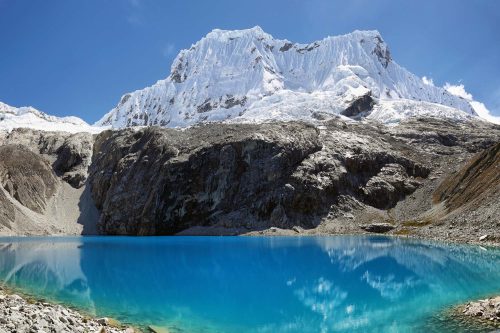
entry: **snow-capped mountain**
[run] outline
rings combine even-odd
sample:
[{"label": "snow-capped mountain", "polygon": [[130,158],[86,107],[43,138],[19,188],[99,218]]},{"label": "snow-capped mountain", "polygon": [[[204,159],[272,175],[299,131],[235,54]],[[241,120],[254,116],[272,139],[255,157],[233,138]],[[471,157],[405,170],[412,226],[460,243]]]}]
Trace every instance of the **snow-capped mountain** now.
[{"label": "snow-capped mountain", "polygon": [[0,102],[0,130],[10,131],[15,128],[30,128],[49,131],[63,131],[72,133],[85,132],[95,133],[99,132],[103,129],[96,126],[92,126],[88,124],[80,118],[71,116],[67,117],[58,117],[49,115],[32,107],[22,107],[18,108],[10,106],[4,103]]},{"label": "snow-capped mountain", "polygon": [[183,127],[206,121],[250,121],[302,119],[309,120],[340,114],[353,117],[365,116],[388,123],[395,122],[410,116],[422,115],[463,119],[477,116],[469,101],[450,93],[443,88],[428,84],[396,63],[392,58],[388,47],[377,31],[355,31],[346,35],[331,37],[309,44],[299,44],[284,40],[275,39],[257,26],[251,29],[234,31],[214,30],[187,50],[182,50],[175,59],[169,76],[150,87],[123,95],[117,106],[95,124],[122,127],[141,125],[157,125],[171,127]]}]

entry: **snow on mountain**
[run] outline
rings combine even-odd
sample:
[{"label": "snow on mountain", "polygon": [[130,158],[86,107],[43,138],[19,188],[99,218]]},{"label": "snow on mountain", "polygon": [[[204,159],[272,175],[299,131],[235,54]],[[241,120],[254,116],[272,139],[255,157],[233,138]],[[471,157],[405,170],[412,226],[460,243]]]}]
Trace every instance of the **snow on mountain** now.
[{"label": "snow on mountain", "polygon": [[355,31],[347,35],[332,37],[308,44],[300,44],[274,38],[257,27],[251,29],[234,31],[214,30],[188,49],[180,52],[173,63],[169,77],[149,87],[124,95],[116,107],[103,117],[96,125],[110,125],[115,128],[140,125],[157,125],[171,127],[183,127],[206,121],[254,121],[298,119],[309,120],[341,114],[353,117],[363,116],[391,123],[409,116],[428,115],[458,119],[464,119],[477,115],[469,101],[424,81],[397,64],[392,58],[387,45],[377,31]]},{"label": "snow on mountain", "polygon": [[9,132],[15,128],[29,128],[48,131],[63,131],[72,133],[83,132],[97,133],[103,130],[103,128],[95,126],[91,126],[81,119],[77,117],[57,117],[49,115],[32,107],[22,107],[18,108],[10,106],[4,103],[0,102],[0,130],[8,131]]}]

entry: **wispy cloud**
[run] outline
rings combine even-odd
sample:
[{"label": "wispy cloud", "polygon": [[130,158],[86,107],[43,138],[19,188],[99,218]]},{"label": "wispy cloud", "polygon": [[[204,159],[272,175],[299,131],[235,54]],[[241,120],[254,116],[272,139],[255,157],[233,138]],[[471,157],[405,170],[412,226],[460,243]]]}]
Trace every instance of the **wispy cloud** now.
[{"label": "wispy cloud", "polygon": [[140,7],[141,5],[141,0],[128,0],[129,4],[134,7]]},{"label": "wispy cloud", "polygon": [[423,75],[422,80],[424,83],[425,84],[432,86],[434,86],[434,83],[432,78],[429,78],[425,76],[424,77]]},{"label": "wispy cloud", "polygon": [[176,50],[175,44],[173,43],[168,43],[163,47],[162,52],[163,56],[168,57],[173,54]]},{"label": "wispy cloud", "polygon": [[142,10],[141,10],[143,6],[143,1],[141,0],[128,0],[126,11],[127,9],[127,14],[126,19],[129,24],[134,25],[139,25],[143,23]]}]

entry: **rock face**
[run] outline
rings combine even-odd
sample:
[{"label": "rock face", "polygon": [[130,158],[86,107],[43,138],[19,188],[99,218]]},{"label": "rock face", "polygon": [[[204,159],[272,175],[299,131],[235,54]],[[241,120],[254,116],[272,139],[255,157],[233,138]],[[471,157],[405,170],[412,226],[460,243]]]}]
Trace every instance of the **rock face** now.
[{"label": "rock face", "polygon": [[0,140],[0,144],[4,145],[11,144],[21,145],[37,154],[39,154],[51,164],[55,173],[60,176],[71,185],[76,188],[81,187],[86,180],[87,170],[91,163],[93,144],[93,136],[89,133],[77,133],[73,134],[62,132],[51,132],[20,128],[14,130]]},{"label": "rock face", "polygon": [[[95,157],[90,176],[93,197],[102,214],[99,223],[100,231],[107,234],[149,235],[174,233],[193,226],[211,224],[226,219],[248,217],[252,219],[270,219],[289,189],[285,185],[298,164],[312,153],[321,149],[316,128],[308,125],[291,123],[276,125],[209,125],[181,131],[150,128],[138,131],[107,132],[97,137]],[[241,224],[249,221],[240,220]]]},{"label": "rock face", "polygon": [[[382,232],[461,240],[477,240],[484,235],[483,242],[498,242],[498,143],[500,139],[500,127],[480,121],[458,122],[428,118],[402,121],[398,126],[386,126],[372,121],[346,122],[340,119],[322,120],[316,125],[299,122],[275,122],[259,124],[212,123],[181,130],[153,127],[102,132],[97,135],[42,132],[31,130],[16,130],[0,136],[0,206],[1,228],[14,234],[81,233],[86,220],[96,224],[100,233],[110,235],[224,234],[283,233],[297,234]],[[52,224],[62,219],[69,222],[66,226]],[[94,207],[96,213],[88,215],[88,207]]]},{"label": "rock face", "polygon": [[180,131],[156,128],[149,128],[137,131],[105,132],[97,137],[90,177],[93,198],[102,213],[99,223],[100,231],[106,234],[145,235],[170,234],[195,226],[221,226],[249,230],[273,227],[290,228],[297,225],[309,228],[315,227],[342,196],[377,207],[389,208],[414,190],[430,172],[426,167],[391,150],[389,145],[380,140],[342,130],[343,123],[331,122],[324,131],[302,123],[289,123],[257,125],[239,125],[213,124]]},{"label": "rock face", "polygon": [[27,129],[14,129],[12,132],[0,132],[0,234],[81,234],[83,228],[92,233],[95,228],[82,227],[97,218],[91,214],[97,213],[89,201],[85,185],[88,168],[91,162],[93,142],[92,134],[82,133],[73,134],[61,132],[50,132]]},{"label": "rock face", "polygon": [[43,158],[22,146],[8,145],[0,146],[0,185],[8,194],[22,205],[36,212],[41,213],[45,210],[48,200],[56,191],[58,180],[50,166]]},{"label": "rock face", "polygon": [[445,201],[447,209],[451,211],[464,207],[465,205],[474,206],[482,205],[489,198],[499,199],[500,195],[500,142],[478,154],[473,158],[461,169],[456,173],[449,176],[441,183],[434,193],[434,200],[437,202]]}]

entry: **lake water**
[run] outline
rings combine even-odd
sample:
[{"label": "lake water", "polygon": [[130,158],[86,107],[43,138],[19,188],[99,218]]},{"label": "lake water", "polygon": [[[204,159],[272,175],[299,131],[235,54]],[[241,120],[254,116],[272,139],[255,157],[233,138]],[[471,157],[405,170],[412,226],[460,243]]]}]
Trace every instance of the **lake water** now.
[{"label": "lake water", "polygon": [[[324,237],[140,237],[0,238],[0,279],[9,286],[46,299],[74,306],[99,316],[111,316],[124,322],[142,325],[152,324],[169,327],[171,332],[408,332],[427,330],[434,315],[449,306],[500,292],[500,250],[473,246],[461,246],[395,238],[355,236]],[[447,331],[442,327],[432,326],[435,331]]]}]

